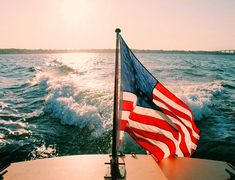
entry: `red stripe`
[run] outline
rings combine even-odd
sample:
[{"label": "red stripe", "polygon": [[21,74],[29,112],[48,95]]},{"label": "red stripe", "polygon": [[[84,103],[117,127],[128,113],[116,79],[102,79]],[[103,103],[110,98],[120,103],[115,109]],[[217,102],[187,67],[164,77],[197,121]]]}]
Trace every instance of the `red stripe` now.
[{"label": "red stripe", "polygon": [[176,146],[173,141],[165,136],[165,135],[157,133],[149,132],[145,131],[132,127],[131,128],[135,133],[140,134],[140,135],[145,137],[151,139],[155,140],[160,141],[167,145],[170,151],[170,154],[173,155],[175,154],[176,150]]},{"label": "red stripe", "polygon": [[187,130],[188,131],[192,142],[197,143],[198,139],[197,139],[193,136],[192,129],[186,126],[185,126],[185,125],[180,119],[170,111],[166,109],[162,108],[161,108],[164,113],[165,114],[174,118],[180,122]]},{"label": "red stripe", "polygon": [[128,122],[127,120],[121,120],[120,123],[120,130],[123,130],[124,131]]},{"label": "red stripe", "polygon": [[[161,102],[167,106],[170,110],[171,111],[167,110],[167,111],[172,113],[168,113],[171,117],[173,114],[175,118],[177,116],[182,118],[184,119],[190,123],[191,123],[193,130],[198,134],[200,132],[198,128],[196,126],[193,120],[193,118],[192,120],[189,116],[182,112],[178,110],[166,103],[161,99],[157,97],[157,96],[153,94],[153,99],[154,99]],[[178,117],[177,119],[187,127]],[[163,109],[162,106],[161,109]]]},{"label": "red stripe", "polygon": [[198,140],[199,139],[195,138],[192,134],[191,139],[191,141],[195,144],[197,144]]},{"label": "red stripe", "polygon": [[[185,136],[181,128],[179,127],[181,126],[176,125],[176,126],[179,131],[179,134],[180,132],[182,138],[180,144],[180,148],[183,153],[185,156],[189,156],[190,154],[186,145],[185,138],[184,138]],[[132,113],[132,114],[136,114],[136,118],[134,115],[134,121],[136,121],[142,123],[140,120],[147,117],[145,117],[145,116],[137,114],[133,112]],[[121,120],[121,130],[125,130],[126,126],[128,122],[125,120]],[[178,139],[178,132],[175,133],[177,134],[173,134],[171,130],[170,133],[172,133],[175,138]],[[152,124],[155,125],[155,124],[158,120],[155,118],[153,118],[155,123]],[[165,123],[166,123],[166,125],[171,127],[172,128],[169,124],[164,121],[160,120]],[[147,120],[147,124],[151,124],[148,122],[151,122]],[[132,127],[131,127],[131,129],[137,129]],[[173,129],[173,132],[175,132],[175,129]],[[152,119],[152,117],[149,118]],[[148,131],[147,133],[149,133]]]},{"label": "red stripe", "polygon": [[[129,119],[131,119],[138,122],[146,124],[153,125],[162,129],[169,131],[174,136],[177,141],[178,139],[178,135],[179,137],[178,133],[180,133],[182,138],[180,144],[180,148],[185,155],[191,154],[190,153],[186,145],[185,139],[185,135],[182,130],[180,126],[176,124],[175,124],[178,130],[179,131],[177,131],[168,124],[167,122],[160,120],[161,122],[165,123],[166,126],[164,129],[161,123],[160,122],[160,126],[156,125],[157,121],[159,125],[159,121],[157,118],[149,117],[143,115],[137,114],[133,112],[134,113],[130,113],[133,114],[131,118]],[[151,119],[153,119],[153,121],[151,124]],[[170,127],[170,129],[167,129],[166,127]],[[144,122],[145,121],[147,122]],[[190,136],[191,138],[191,135]]]},{"label": "red stripe", "polygon": [[152,144],[148,141],[142,138],[136,137],[130,128],[127,128],[126,130],[130,135],[137,143],[148,151],[152,153],[159,161],[163,159],[164,158],[164,154],[166,154],[157,146]]},{"label": "red stripe", "polygon": [[[193,113],[190,107],[181,100],[178,98],[166,88],[159,82],[159,83],[154,87],[167,97],[172,100],[178,104],[182,106],[191,112],[192,116],[192,121],[194,121]],[[198,133],[200,133],[200,129],[199,131],[196,127],[195,131]]]},{"label": "red stripe", "polygon": [[[189,133],[191,141],[195,143],[197,143],[198,139],[197,139],[193,136],[192,129],[187,126],[174,114],[172,114],[174,113],[166,109],[162,108],[161,108],[164,113],[165,114],[174,118],[180,122],[184,127],[185,125],[185,127]],[[181,131],[181,135],[183,133],[184,134],[181,128],[180,127]]]},{"label": "red stripe", "polygon": [[[120,125],[121,130],[124,130],[129,133],[132,138],[141,146],[151,153],[159,160],[164,159],[164,153],[158,146],[153,144],[147,140],[139,137],[134,134],[135,133],[147,138],[162,142],[168,146],[170,152],[170,156],[174,156],[176,149],[174,142],[163,134],[155,132],[150,132],[135,128],[129,126],[127,120],[121,120]],[[134,102],[126,100],[122,100],[122,110],[131,112],[129,118],[134,121],[148,125],[152,125],[161,129],[163,129],[171,133],[176,140],[178,140],[180,132],[181,136],[181,141],[179,146],[184,155],[185,156],[189,156],[192,154],[193,150],[187,148],[185,140],[185,135],[180,126],[175,124],[178,129],[178,131],[171,126],[168,122],[157,118],[142,114],[140,114],[137,112],[133,112],[134,108]],[[153,98],[157,100],[166,105],[169,109],[169,110],[162,108],[163,113],[174,118],[184,125],[189,133],[192,142],[197,145],[198,141],[192,134],[192,129],[186,126],[179,118],[183,118],[192,124],[192,128],[194,129],[196,133],[200,132],[194,123],[193,118],[171,106],[153,94]],[[183,107],[192,112],[190,108],[164,87],[162,84],[158,83],[159,84],[155,87],[162,93],[170,99],[171,99],[178,104]]]},{"label": "red stripe", "polygon": [[163,103],[172,111],[179,116],[191,122],[192,124],[192,126],[195,132],[198,134],[200,133],[200,131],[196,126],[194,122],[193,113],[191,109],[182,101],[173,94],[160,83],[159,83],[154,87],[167,97],[183,107],[190,111],[190,112],[192,116],[192,118],[186,114],[178,110],[166,103],[162,100],[157,97],[157,96],[153,94],[153,98],[157,100],[159,100]]},{"label": "red stripe", "polygon": [[178,116],[179,116],[190,122],[192,122],[192,121],[191,117],[186,114],[183,112],[176,109],[170,105],[166,103],[166,102],[155,95],[153,93],[153,99],[154,99],[161,102],[167,106],[172,112]]},{"label": "red stripe", "polygon": [[179,126],[181,136],[182,140],[181,138],[180,145],[179,146],[184,155],[184,156],[189,157],[191,153],[190,150],[188,150],[185,139],[185,135],[180,127]]},{"label": "red stripe", "polygon": [[132,101],[122,100],[122,110],[128,111],[132,111],[134,108],[134,103]]},{"label": "red stripe", "polygon": [[156,86],[154,87],[167,97],[178,104],[182,106],[190,111],[192,110],[183,102],[183,101],[178,98],[166,88],[159,82],[158,82]]},{"label": "red stripe", "polygon": [[[179,125],[175,124],[178,130],[181,135],[182,140],[181,140],[180,144],[180,148],[186,157],[187,156],[191,154],[188,149],[186,145],[185,139],[185,135],[183,131]],[[172,112],[163,108],[161,108],[164,114],[165,114],[174,118],[180,122],[181,123],[182,123],[180,119]],[[186,128],[189,133],[191,141],[195,143],[197,143],[198,140],[194,138],[192,134],[192,130],[183,124]]]},{"label": "red stripe", "polygon": [[160,128],[165,130],[169,132],[173,135],[175,139],[178,139],[178,134],[177,130],[173,128],[170,124],[163,120],[162,120],[152,117],[146,115],[138,114],[134,112],[131,112],[130,116],[129,117],[131,120],[145,124],[150,125],[152,125]]}]

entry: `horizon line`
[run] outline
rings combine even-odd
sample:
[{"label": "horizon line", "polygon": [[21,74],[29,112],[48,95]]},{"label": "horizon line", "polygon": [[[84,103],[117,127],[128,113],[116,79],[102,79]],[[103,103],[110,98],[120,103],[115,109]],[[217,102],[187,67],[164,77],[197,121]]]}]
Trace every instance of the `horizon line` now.
[{"label": "horizon line", "polygon": [[[7,49],[0,48],[0,54],[50,54],[69,53],[114,53],[115,51],[115,49],[25,49],[9,48],[5,48]],[[165,54],[169,53],[182,54],[196,54],[215,55],[235,55],[235,50],[220,50],[214,51],[196,50],[162,50],[140,49],[133,49],[131,50],[135,53],[154,53]]]},{"label": "horizon line", "polygon": [[[80,49],[74,48],[41,48],[19,48],[11,47],[9,48],[0,48],[0,50],[20,50],[37,51],[70,51],[104,51],[115,51],[115,49],[111,48],[84,48]],[[178,51],[195,52],[199,52],[203,51],[208,52],[213,52],[230,51],[235,51],[235,47],[234,49],[228,49],[210,50],[202,50],[204,49],[196,50],[178,49],[146,49],[142,48],[144,49],[132,49],[130,50],[137,51]]]}]

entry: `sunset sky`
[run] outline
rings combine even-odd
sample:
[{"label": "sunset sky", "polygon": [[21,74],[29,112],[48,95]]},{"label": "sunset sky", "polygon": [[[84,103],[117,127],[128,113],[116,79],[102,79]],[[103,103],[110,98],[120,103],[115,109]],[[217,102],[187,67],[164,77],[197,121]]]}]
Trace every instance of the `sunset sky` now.
[{"label": "sunset sky", "polygon": [[235,49],[235,0],[0,0],[0,48],[22,48],[65,49],[86,49],[115,48],[115,35],[114,31],[116,27],[120,27],[122,31],[122,35],[131,48],[140,49],[191,50],[212,50]]}]

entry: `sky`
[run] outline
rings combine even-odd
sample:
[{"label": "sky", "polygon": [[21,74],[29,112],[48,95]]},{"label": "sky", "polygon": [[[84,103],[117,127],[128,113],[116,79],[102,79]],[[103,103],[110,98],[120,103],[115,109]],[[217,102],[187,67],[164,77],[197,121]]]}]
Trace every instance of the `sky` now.
[{"label": "sky", "polygon": [[175,50],[216,50],[235,49],[235,0],[0,0],[0,48],[59,49],[111,49],[115,48],[115,28],[118,27],[122,30],[121,34],[131,49],[152,49]]}]

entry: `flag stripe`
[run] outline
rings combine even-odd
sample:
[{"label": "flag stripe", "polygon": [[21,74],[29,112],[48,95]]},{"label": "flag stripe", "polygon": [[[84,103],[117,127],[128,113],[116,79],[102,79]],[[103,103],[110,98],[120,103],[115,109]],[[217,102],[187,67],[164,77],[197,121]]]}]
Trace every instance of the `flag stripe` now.
[{"label": "flag stripe", "polygon": [[125,100],[123,100],[122,103],[122,110],[128,111],[132,111],[134,108],[134,102]]},{"label": "flag stripe", "polygon": [[[185,146],[187,146],[187,154],[191,152],[192,147],[196,147],[196,145],[190,142],[192,141],[190,137],[190,135],[184,125],[182,125],[179,121],[172,117],[168,116],[175,124],[179,125],[181,130],[184,134],[183,133],[183,137],[185,137],[185,142],[181,143],[181,148],[185,150]],[[144,119],[146,119],[146,115],[144,115],[132,113],[132,119],[134,119],[143,123],[144,122],[140,120],[145,120],[147,124],[151,124],[148,120],[152,119],[151,118],[147,118],[147,120]],[[145,112],[147,108],[144,108],[136,106],[135,108],[135,112],[139,112],[138,111],[143,113],[144,110]],[[156,110],[149,109],[147,113],[149,115],[155,116],[153,112],[156,112]],[[130,112],[129,111],[127,116],[129,116]],[[157,125],[153,122],[152,124],[155,125]],[[155,100],[152,101],[156,102]],[[132,97],[134,97],[133,95]],[[130,103],[129,101],[128,103]],[[158,103],[157,105],[159,105]],[[166,112],[165,114],[167,114]],[[130,93],[129,94],[130,96]]]},{"label": "flag stripe", "polygon": [[[141,114],[147,116],[149,116],[153,118],[161,120],[161,124],[162,122],[167,124],[174,128],[175,128],[175,126],[167,116],[163,113],[157,110],[149,108],[142,107],[140,106],[136,106],[133,111],[134,113]],[[155,122],[156,123],[157,123],[156,119]]]},{"label": "flag stripe", "polygon": [[163,119],[158,119],[157,117],[151,116],[151,114],[146,115],[141,112],[135,111],[133,111],[130,116],[130,119],[135,120],[137,122],[144,123],[142,124],[147,124],[159,127],[160,128],[168,131],[172,133],[172,134],[177,140],[178,136],[178,133],[176,129],[175,129],[170,125]]},{"label": "flag stripe", "polygon": [[176,152],[178,156],[182,156],[183,154],[181,150],[180,149],[179,145],[179,141],[173,136],[171,131],[169,131],[165,130],[153,125],[146,124],[139,122],[136,121],[129,118],[129,116],[130,112],[126,111],[122,111],[122,121],[128,121],[128,126],[130,126],[132,128],[138,129],[147,132],[152,133],[156,133],[164,135],[166,138],[171,139],[174,144],[175,144]]},{"label": "flag stripe", "polygon": [[188,127],[190,132],[192,132],[191,134],[197,139],[199,139],[199,135],[195,131],[193,127],[194,125],[195,127],[194,123],[187,120],[181,117],[180,114],[175,111],[172,111],[173,108],[172,108],[168,105],[162,101],[162,100],[157,97],[154,96],[154,100],[152,101],[156,102],[154,103],[163,109],[168,110],[164,112],[166,114],[173,117],[174,118],[179,119],[184,125]]},{"label": "flag stripe", "polygon": [[188,110],[192,115],[192,113],[189,107],[182,101],[178,98],[166,88],[159,82],[158,82],[155,88],[156,89],[165,96],[167,97],[172,101],[178,104]]},{"label": "flag stripe", "polygon": [[186,109],[182,106],[181,106],[175,102],[170,99],[155,88],[154,89],[153,93],[155,96],[156,97],[160,99],[165,103],[172,107],[174,107],[174,109],[179,111],[182,116],[184,116],[184,114],[188,116],[191,120],[192,119],[192,115],[191,112]]},{"label": "flag stripe", "polygon": [[128,123],[128,120],[126,119],[121,119],[120,124],[120,130],[123,130],[124,131]]},{"label": "flag stripe", "polygon": [[169,156],[170,155],[170,151],[168,146],[164,143],[160,141],[155,140],[148,138],[145,137],[138,134],[134,132],[135,136],[137,136],[139,138],[143,139],[147,141],[153,145],[154,145],[161,149],[161,151],[165,152],[164,153],[164,157],[162,158],[165,158]]},{"label": "flag stripe", "polygon": [[129,126],[132,127],[146,131],[156,133],[163,134],[168,138],[172,139],[172,141],[176,141],[176,140],[172,135],[171,133],[160,128],[153,126],[140,123],[135,121],[129,120]]},{"label": "flag stripe", "polygon": [[[191,110],[184,102],[179,99],[162,85],[163,84],[159,83],[155,86],[153,93],[155,96],[161,100],[170,107],[174,109],[171,110],[174,111],[180,115],[183,118],[191,122],[193,126],[194,131],[198,134],[201,131],[199,131],[194,123],[193,115]],[[188,118],[187,116],[188,114]],[[161,96],[158,96],[159,95]]]},{"label": "flag stripe", "polygon": [[152,132],[156,132],[164,134],[166,134],[166,136],[171,137],[175,139],[176,139],[173,135],[171,131],[168,131],[164,129],[158,127],[154,125],[149,124],[145,124],[141,122],[136,121],[129,118],[130,112],[126,111],[122,111],[122,115],[121,119],[127,121],[129,126],[132,126],[137,128],[142,129],[146,131]]},{"label": "flag stripe", "polygon": [[[182,122],[177,119],[177,118],[178,117],[174,118],[174,114],[173,116],[170,111],[168,111],[163,108],[162,109],[163,111],[172,121],[173,122],[177,125],[177,129],[178,128],[180,133],[182,134],[183,138],[182,140],[186,142],[182,142],[181,145],[182,148],[186,146],[187,147],[187,151],[190,152],[191,152],[191,145],[193,140],[198,141],[191,137],[193,136],[191,135],[189,130]],[[155,102],[158,106],[159,104],[160,103],[155,100],[152,101]],[[184,149],[185,151],[185,148]]]},{"label": "flag stripe", "polygon": [[128,92],[123,92],[122,95],[122,100],[125,100],[135,102],[137,101],[137,96],[135,94]]},{"label": "flag stripe", "polygon": [[171,155],[174,155],[176,150],[176,148],[175,144],[172,140],[172,139],[167,138],[162,134],[161,134],[154,132],[145,131],[132,127],[133,132],[149,139],[153,139],[152,140],[158,139],[158,141],[162,141],[160,142],[165,143],[168,147]]},{"label": "flag stripe", "polygon": [[155,155],[155,157],[159,160],[160,160],[167,157],[167,154],[170,155],[170,152],[168,148],[165,144],[163,145],[159,143],[155,142],[155,143],[148,139],[142,136],[137,134],[138,133],[134,133],[130,128],[127,128],[126,130],[130,135],[139,145],[143,147],[148,151]]},{"label": "flag stripe", "polygon": [[[158,119],[155,119],[151,117],[148,117],[144,115],[133,113],[131,113],[130,117],[133,121],[148,125],[149,125],[161,128],[163,130],[170,132],[175,139],[179,138],[178,137],[178,132],[177,134],[176,130],[172,130],[173,128],[171,127],[165,122]],[[156,121],[157,123],[153,122]]]},{"label": "flag stripe", "polygon": [[165,143],[169,148],[171,152],[171,155],[175,155],[176,153],[179,157],[183,157],[183,154],[180,148],[179,143],[176,139],[173,138],[171,134],[166,135],[166,133],[164,133],[157,131],[149,131],[149,129],[142,126],[138,126],[135,122],[133,122],[129,124],[132,130],[140,134],[141,135],[151,139],[157,139],[163,143]]},{"label": "flag stripe", "polygon": [[154,145],[145,139],[144,138],[140,139],[142,138],[136,136],[128,127],[126,130],[130,135],[137,143],[148,151],[152,153],[159,161],[163,159],[165,154],[163,150],[157,146],[155,145]]}]

